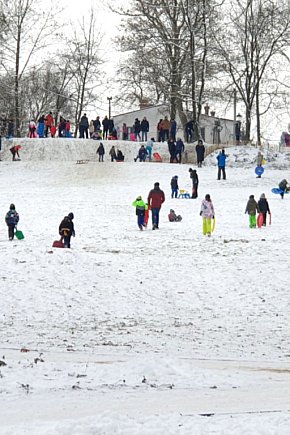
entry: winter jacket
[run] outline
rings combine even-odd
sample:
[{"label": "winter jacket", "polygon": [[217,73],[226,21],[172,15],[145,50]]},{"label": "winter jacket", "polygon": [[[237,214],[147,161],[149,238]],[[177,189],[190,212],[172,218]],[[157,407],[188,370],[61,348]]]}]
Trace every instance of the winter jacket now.
[{"label": "winter jacket", "polygon": [[61,236],[65,236],[68,237],[74,235],[75,235],[74,226],[73,222],[67,215],[62,221],[60,224],[59,229],[59,233]]},{"label": "winter jacket", "polygon": [[141,131],[145,132],[149,132],[149,122],[146,120],[142,120],[141,123]]},{"label": "winter jacket", "polygon": [[177,124],[175,120],[171,120],[173,121],[170,121],[170,132],[172,136],[175,136],[177,128]]},{"label": "winter jacket", "polygon": [[245,213],[248,213],[250,215],[256,215],[256,212],[259,212],[258,204],[254,198],[250,198],[248,201],[246,208]]},{"label": "winter jacket", "polygon": [[81,118],[80,122],[80,126],[87,128],[89,127],[89,122],[87,117],[83,115]]},{"label": "winter jacket", "polygon": [[45,119],[46,125],[47,126],[52,127],[50,126],[54,125],[54,120],[52,115],[50,114],[48,114]]},{"label": "winter jacket", "polygon": [[134,132],[137,133],[135,134],[140,133],[141,129],[141,125],[139,120],[137,119],[136,119],[133,128],[134,126]]},{"label": "winter jacket", "polygon": [[150,209],[155,208],[161,208],[161,206],[165,200],[165,195],[163,191],[158,187],[156,187],[150,191],[148,196],[148,200],[147,201],[150,207]]},{"label": "winter jacket", "polygon": [[258,208],[260,213],[268,213],[266,212],[270,213],[269,205],[267,199],[265,198],[260,198],[258,202]]},{"label": "winter jacket", "polygon": [[218,163],[218,167],[223,168],[226,166],[226,158],[227,158],[226,154],[222,153],[219,153],[217,157]]},{"label": "winter jacket", "polygon": [[116,149],[112,147],[109,152],[109,155],[115,157],[116,157]]},{"label": "winter jacket", "polygon": [[192,180],[192,185],[194,186],[198,186],[199,182],[198,176],[196,172],[195,173],[192,171],[191,170],[190,177]]},{"label": "winter jacket", "polygon": [[102,121],[102,123],[104,131],[107,131],[109,128],[109,120],[106,116]]},{"label": "winter jacket", "polygon": [[176,143],[176,147],[175,148],[177,153],[180,152],[184,152],[184,148],[185,149],[183,141],[180,139],[178,139]]},{"label": "winter jacket", "polygon": [[13,225],[17,225],[17,224],[19,221],[19,214],[15,211],[17,210],[9,210],[6,215],[5,220],[7,226]]},{"label": "winter jacket", "polygon": [[287,187],[287,183],[288,184],[286,179],[283,179],[279,184],[279,188],[284,191],[285,191]]},{"label": "winter jacket", "polygon": [[145,147],[141,147],[138,152],[138,157],[141,159],[145,159],[145,158],[147,155],[148,154],[146,149]]},{"label": "winter jacket", "polygon": [[204,159],[205,150],[205,146],[203,145],[198,144],[197,146],[196,144],[196,150],[197,158],[199,161],[203,161]]},{"label": "winter jacket", "polygon": [[105,150],[103,144],[100,144],[98,148],[96,153],[100,155],[104,155],[105,154]]},{"label": "winter jacket", "polygon": [[101,123],[99,119],[97,117],[97,119],[93,121],[93,123],[95,131],[99,131],[101,128]]},{"label": "winter jacket", "polygon": [[214,216],[214,209],[213,204],[211,200],[209,201],[205,199],[202,201],[200,215],[204,218],[213,218]]},{"label": "winter jacket", "polygon": [[173,189],[177,189],[177,190],[179,189],[178,184],[178,179],[176,177],[172,177],[171,182],[171,188]]},{"label": "winter jacket", "polygon": [[148,209],[148,205],[141,199],[136,199],[133,203],[132,205],[135,207],[136,207],[136,214],[137,216],[141,215],[143,216],[145,215],[145,211]]},{"label": "winter jacket", "polygon": [[162,120],[160,127],[164,130],[169,130],[170,128],[170,121],[167,119],[163,119],[165,120]]}]

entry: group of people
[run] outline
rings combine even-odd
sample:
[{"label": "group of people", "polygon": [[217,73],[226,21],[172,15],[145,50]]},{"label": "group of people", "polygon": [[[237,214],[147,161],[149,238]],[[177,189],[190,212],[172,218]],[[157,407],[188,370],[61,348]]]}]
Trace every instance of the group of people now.
[{"label": "group of people", "polygon": [[173,118],[169,120],[167,116],[163,117],[165,118],[160,119],[157,125],[157,128],[158,142],[162,142],[167,141],[171,138],[174,141],[176,141],[177,124],[175,119]]},{"label": "group of people", "polygon": [[175,141],[174,137],[170,137],[167,142],[168,146],[169,156],[170,154],[170,163],[177,163],[181,164],[182,162],[182,156],[185,151],[185,148],[184,143],[181,138],[179,138]]},{"label": "group of people", "polygon": [[[154,188],[148,193],[147,203],[143,200],[141,195],[137,197],[135,201],[131,204],[136,208],[137,222],[138,227],[141,231],[148,226],[149,210],[151,211],[152,221],[152,230],[159,229],[159,216],[162,205],[165,201],[165,195],[163,190],[161,190],[159,182],[154,182]],[[206,194],[204,199],[201,204],[200,216],[203,218],[203,234],[209,236],[211,235],[214,225],[211,223],[214,219],[214,207],[210,195]],[[174,210],[170,208],[170,212],[168,215],[169,222],[179,222],[183,219],[181,216],[176,214]],[[177,175],[171,179],[178,179]]]}]

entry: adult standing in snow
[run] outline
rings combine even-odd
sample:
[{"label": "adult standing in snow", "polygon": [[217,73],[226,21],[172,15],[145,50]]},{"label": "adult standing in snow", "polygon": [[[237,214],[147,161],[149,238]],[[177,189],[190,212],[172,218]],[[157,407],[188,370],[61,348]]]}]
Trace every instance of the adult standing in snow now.
[{"label": "adult standing in snow", "polygon": [[109,130],[109,120],[107,116],[106,115],[102,121],[103,131],[103,139],[107,139]]},{"label": "adult standing in snow", "polygon": [[175,156],[176,160],[180,165],[182,161],[182,153],[183,153],[185,149],[184,144],[181,138],[178,138],[176,143],[175,150]]},{"label": "adult standing in snow", "polygon": [[149,131],[149,123],[145,116],[141,122],[141,140],[143,141],[147,141],[147,135]]},{"label": "adult standing in snow", "polygon": [[79,125],[79,128],[80,138],[84,138],[88,139],[89,135],[88,133],[89,123],[88,119],[86,115],[86,113],[84,113],[84,114],[81,118]]},{"label": "adult standing in snow", "polygon": [[49,136],[48,135],[48,130],[52,131],[51,130],[51,128],[54,124],[54,120],[53,117],[52,112],[48,112],[50,113],[46,115],[45,120],[45,127],[46,125],[45,132],[45,137]]},{"label": "adult standing in snow", "polygon": [[171,138],[170,137],[167,143],[168,143],[168,148],[170,156],[170,163],[174,163],[175,160],[176,162],[176,148],[175,141]]},{"label": "adult standing in snow", "polygon": [[98,148],[96,153],[99,154],[99,162],[103,162],[104,160],[104,158],[105,150],[102,142],[101,142]]},{"label": "adult standing in snow", "polygon": [[175,142],[176,138],[177,124],[174,118],[173,117],[170,121],[170,129],[169,133],[170,137],[172,137]]},{"label": "adult standing in snow", "polygon": [[206,194],[204,200],[202,201],[200,215],[203,219],[203,234],[209,236],[211,236],[212,230],[212,224],[211,222],[213,218],[214,220],[214,207],[211,198],[209,194]]},{"label": "adult standing in snow", "polygon": [[161,123],[162,135],[163,138],[162,141],[167,140],[169,139],[170,123],[167,116],[165,116]]},{"label": "adult standing in snow", "polygon": [[43,138],[44,137],[45,121],[45,116],[43,115],[42,114],[38,120],[37,135],[38,133],[39,138]]},{"label": "adult standing in snow", "polygon": [[73,224],[74,215],[73,213],[69,213],[68,215],[64,217],[59,226],[59,233],[62,238],[64,244],[64,248],[70,248],[70,241],[72,236],[75,237],[74,222]]},{"label": "adult standing in snow", "polygon": [[191,181],[192,179],[192,194],[191,198],[194,199],[196,199],[198,196],[198,187],[199,181],[197,171],[190,168],[189,170]]},{"label": "adult standing in snow", "polygon": [[159,182],[155,182],[157,183],[154,183],[154,187],[149,193],[147,202],[152,214],[152,230],[159,229],[159,215],[161,207],[165,200],[165,196],[164,192],[160,189],[160,185]]},{"label": "adult standing in snow", "polygon": [[199,138],[198,143],[196,146],[197,164],[198,167],[202,167],[202,164],[204,160],[205,151],[205,147],[202,140],[200,139]]},{"label": "adult standing in snow", "polygon": [[13,240],[14,238],[15,228],[19,221],[19,215],[16,210],[14,204],[11,204],[9,210],[6,215],[5,217],[5,221],[8,227],[8,232],[9,240]]},{"label": "adult standing in snow", "polygon": [[141,140],[140,134],[141,128],[141,124],[138,118],[136,118],[133,126],[133,130],[135,134],[136,140]]},{"label": "adult standing in snow", "polygon": [[218,180],[222,179],[221,178],[221,172],[223,175],[223,179],[226,180],[226,170],[225,172],[226,160],[227,156],[224,149],[222,149],[222,151],[218,154],[217,158],[218,164]]}]

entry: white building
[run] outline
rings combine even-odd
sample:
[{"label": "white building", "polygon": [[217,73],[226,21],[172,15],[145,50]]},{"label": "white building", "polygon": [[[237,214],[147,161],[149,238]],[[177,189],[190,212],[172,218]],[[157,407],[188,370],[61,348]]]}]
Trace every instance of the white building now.
[{"label": "white building", "polygon": [[[141,122],[144,117],[148,120],[150,127],[148,138],[153,137],[156,141],[158,137],[157,132],[157,125],[160,119],[163,119],[166,115],[170,120],[168,105],[160,105],[147,107],[122,114],[113,117],[115,126],[119,134],[119,138],[122,139],[122,126],[124,122],[131,130],[137,117]],[[233,120],[202,114],[200,120],[201,131],[204,141],[209,144],[232,144],[234,141],[234,122]],[[177,114],[176,119],[178,128],[176,137],[186,138],[185,137],[181,122]]]}]

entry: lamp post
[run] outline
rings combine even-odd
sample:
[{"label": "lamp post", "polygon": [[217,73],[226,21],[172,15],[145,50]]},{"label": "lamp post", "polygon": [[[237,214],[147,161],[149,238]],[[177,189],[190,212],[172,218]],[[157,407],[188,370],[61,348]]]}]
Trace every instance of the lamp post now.
[{"label": "lamp post", "polygon": [[111,119],[111,103],[112,97],[107,97],[107,99],[109,103],[109,119]]}]

